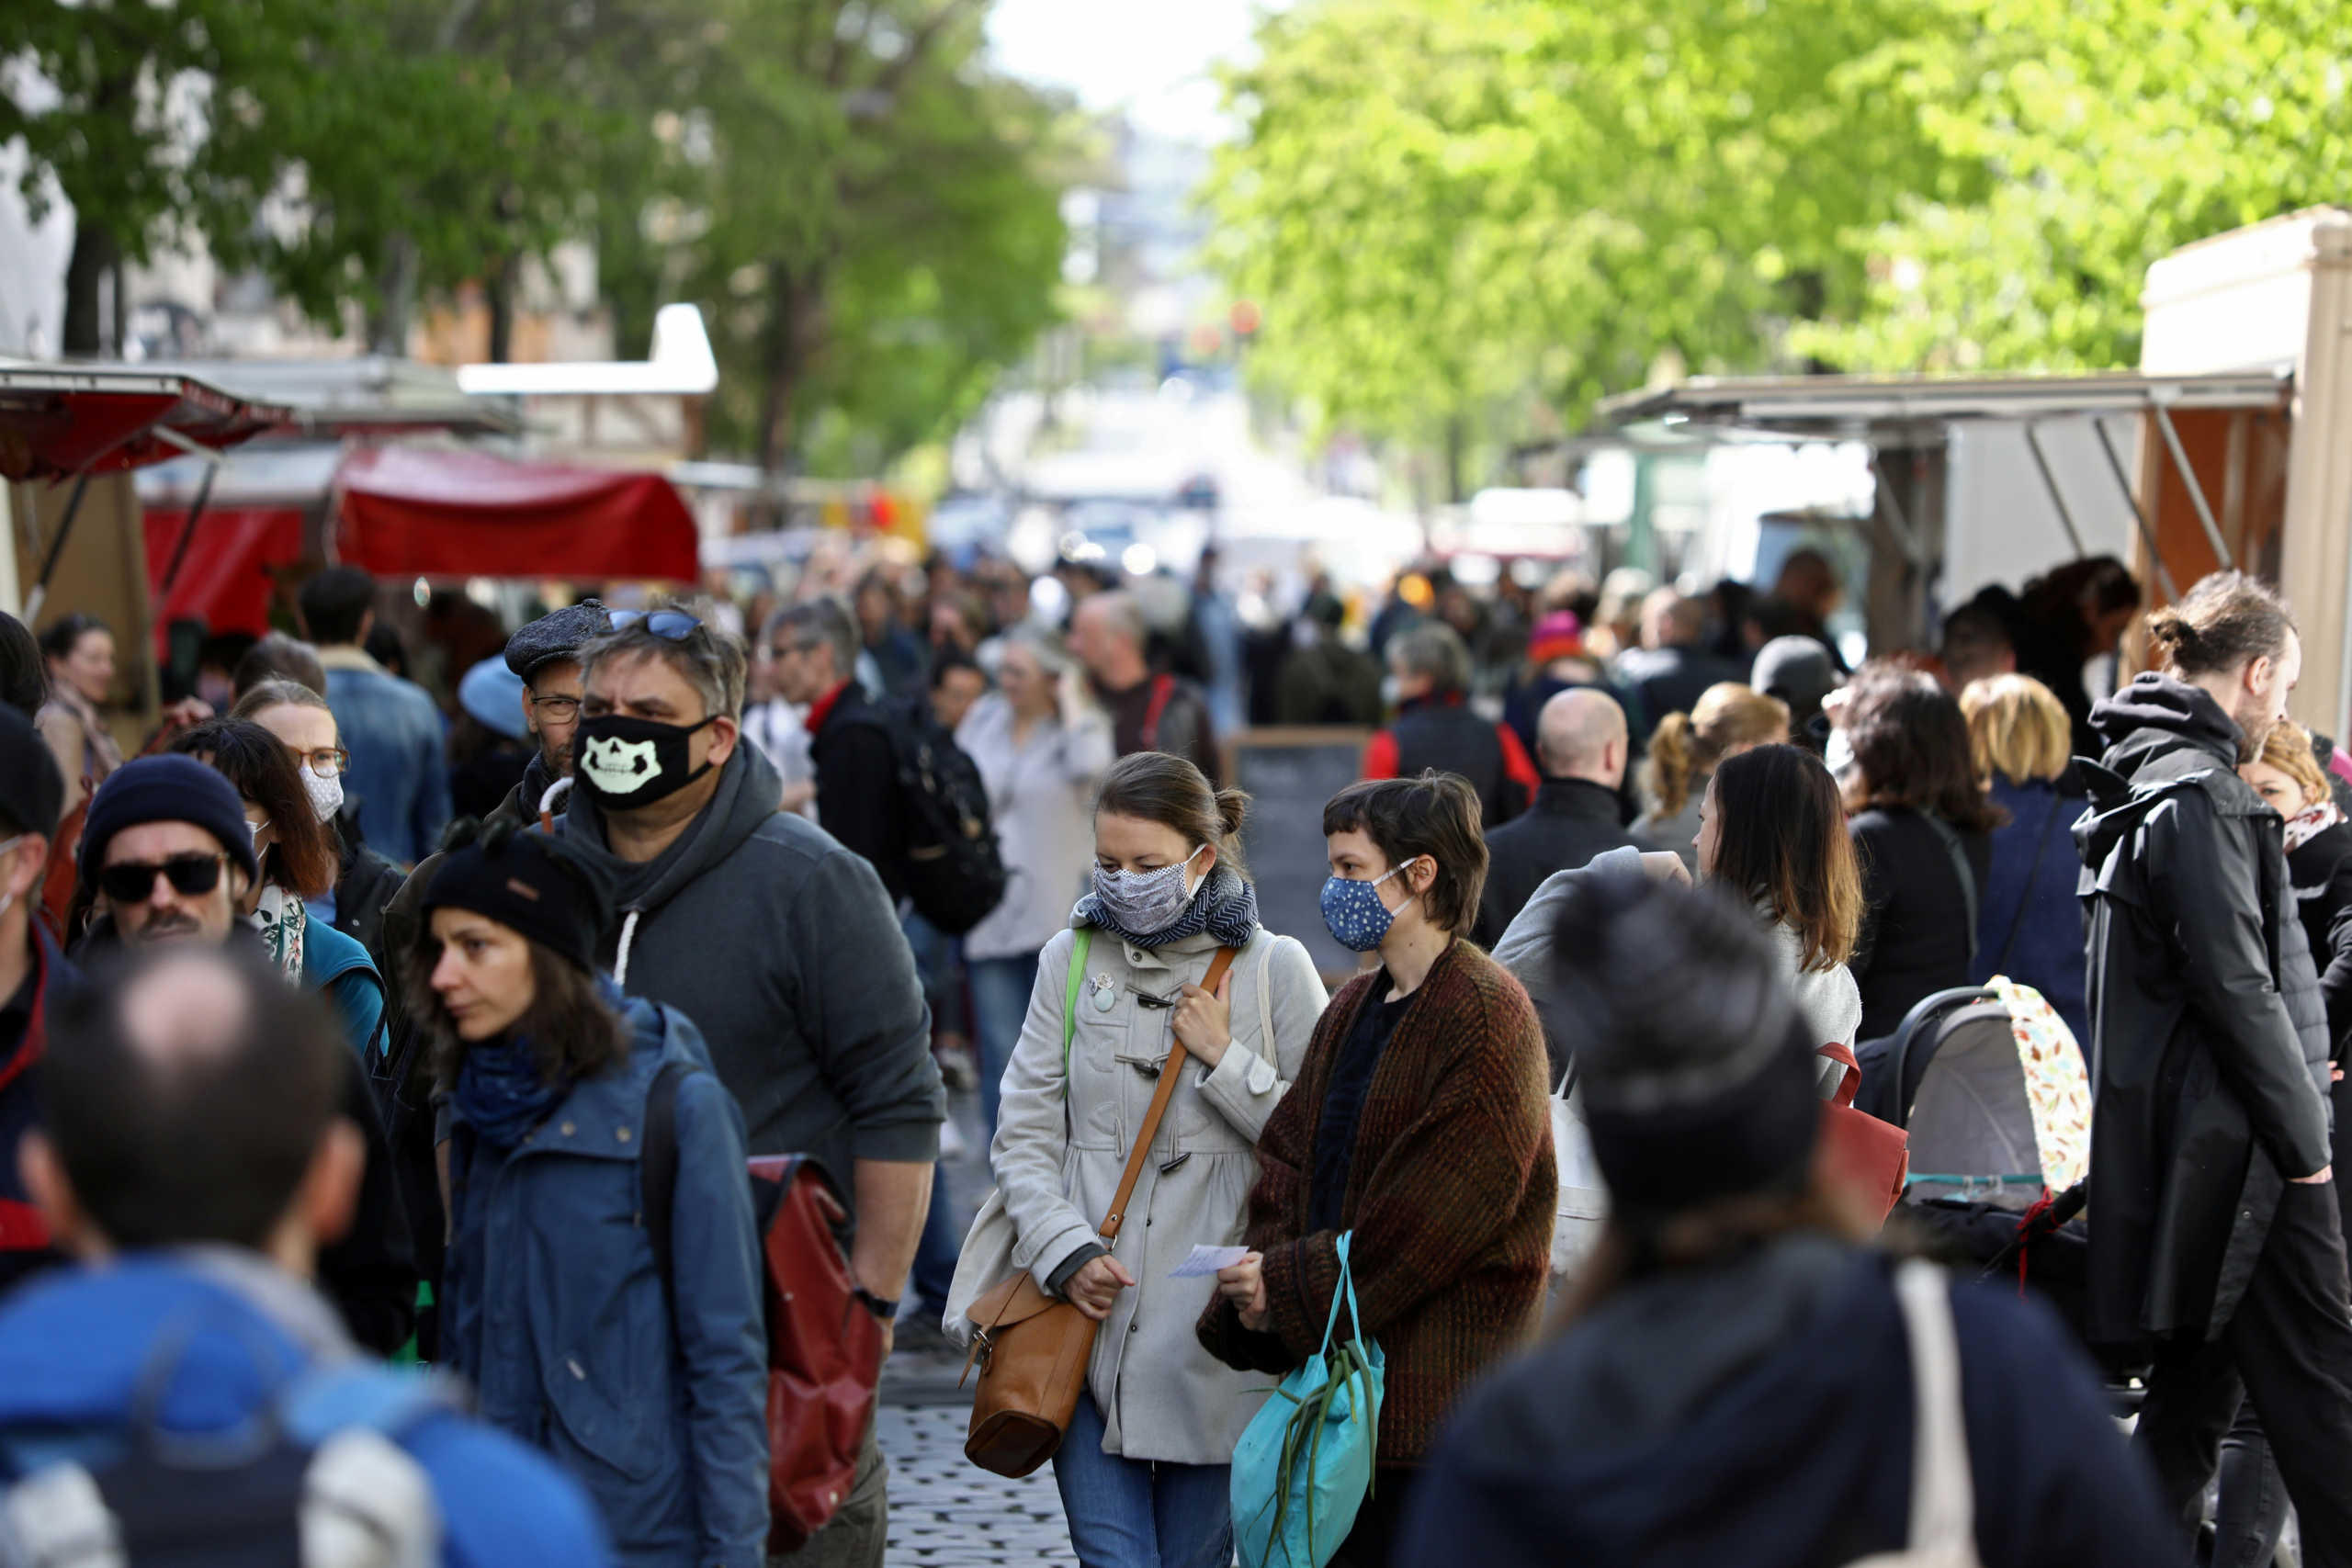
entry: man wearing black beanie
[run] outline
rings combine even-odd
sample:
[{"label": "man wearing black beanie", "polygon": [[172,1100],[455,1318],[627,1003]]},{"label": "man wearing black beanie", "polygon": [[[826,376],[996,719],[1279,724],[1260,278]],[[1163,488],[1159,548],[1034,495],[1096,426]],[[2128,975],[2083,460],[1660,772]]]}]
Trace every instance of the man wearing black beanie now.
[{"label": "man wearing black beanie", "polygon": [[1547,1339],[1466,1395],[1429,1458],[1395,1562],[1645,1563],[1652,1568],[1805,1568],[1868,1560],[1980,1562],[1985,1568],[2132,1568],[2174,1559],[2151,1475],[2120,1438],[2086,1359],[2045,1306],[1996,1285],[1951,1285],[1937,1269],[1860,1247],[1835,1195],[1815,1175],[1812,1056],[1774,956],[1748,910],[1719,896],[1606,870],[1586,877],[1561,910],[1547,962],[1551,1017],[1573,1054],[1612,1210],[1608,1231]]},{"label": "man wearing black beanie", "polygon": [[[109,775],[92,800],[80,849],[81,876],[97,917],[73,951],[77,963],[96,972],[123,949],[184,942],[217,946],[259,942],[254,929],[237,914],[240,899],[260,872],[242,799],[225,775],[185,754],[135,758]],[[371,1350],[388,1355],[407,1341],[413,1323],[418,1273],[407,1209],[401,1196],[366,1070],[356,1051],[344,1053],[343,1114],[359,1128],[367,1143],[366,1168],[350,1232],[320,1255],[321,1283],[343,1313],[353,1337]]]},{"label": "man wearing black beanie", "polygon": [[37,1067],[46,1046],[47,1023],[57,998],[79,984],[79,974],[62,955],[37,914],[39,893],[63,795],[63,784],[50,750],[28,718],[13,707],[0,705],[0,1292],[60,1258],[20,1174],[17,1152],[25,1134],[38,1124]]}]

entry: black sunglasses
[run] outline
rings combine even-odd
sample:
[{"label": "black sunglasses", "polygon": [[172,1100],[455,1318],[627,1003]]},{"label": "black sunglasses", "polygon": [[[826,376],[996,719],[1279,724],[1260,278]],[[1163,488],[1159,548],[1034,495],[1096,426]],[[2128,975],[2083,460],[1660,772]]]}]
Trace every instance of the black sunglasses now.
[{"label": "black sunglasses", "polygon": [[193,854],[175,856],[160,863],[129,862],[107,865],[97,872],[97,885],[111,901],[126,904],[142,902],[151,897],[158,873],[166,876],[175,891],[185,897],[209,893],[216,887],[228,857],[224,852],[208,856]]},{"label": "black sunglasses", "polygon": [[695,616],[676,609],[659,609],[651,611],[624,610],[610,612],[609,622],[616,630],[642,622],[647,631],[668,641],[682,642],[690,637],[703,624]]}]

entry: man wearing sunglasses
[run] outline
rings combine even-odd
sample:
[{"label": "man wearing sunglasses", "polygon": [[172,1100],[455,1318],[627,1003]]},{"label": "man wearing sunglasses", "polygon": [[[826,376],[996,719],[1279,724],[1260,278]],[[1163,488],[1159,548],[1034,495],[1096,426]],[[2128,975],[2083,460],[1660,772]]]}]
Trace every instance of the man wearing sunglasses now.
[{"label": "man wearing sunglasses", "polygon": [[118,772],[91,807],[80,852],[83,878],[95,889],[94,910],[121,944],[141,946],[182,940],[218,944],[229,941],[243,895],[259,875],[259,865],[243,803],[226,778],[191,757],[167,755],[137,759]]},{"label": "man wearing sunglasses", "polygon": [[[260,874],[254,833],[236,789],[223,774],[185,754],[137,758],[110,775],[92,800],[80,849],[81,874],[93,897],[94,920],[73,952],[76,964],[95,968],[121,950],[171,945],[260,947],[259,932],[237,914],[244,895]],[[319,1273],[355,1338],[379,1353],[389,1353],[409,1337],[418,1280],[411,1231],[365,1067],[356,1051],[345,1051],[340,1111],[363,1134],[368,1161],[350,1232],[322,1255]]]},{"label": "man wearing sunglasses", "polygon": [[0,1292],[61,1257],[22,1178],[17,1155],[25,1135],[39,1125],[37,1066],[44,1054],[48,1026],[59,1002],[80,980],[35,916],[49,849],[64,795],[63,779],[34,724],[16,708],[0,704]]}]

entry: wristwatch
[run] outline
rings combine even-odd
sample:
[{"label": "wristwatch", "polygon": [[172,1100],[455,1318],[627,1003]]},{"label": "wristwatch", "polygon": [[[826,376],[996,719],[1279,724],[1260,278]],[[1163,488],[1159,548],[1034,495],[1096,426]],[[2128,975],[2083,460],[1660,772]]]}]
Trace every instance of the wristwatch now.
[{"label": "wristwatch", "polygon": [[897,1300],[881,1299],[862,1285],[854,1288],[853,1296],[864,1305],[879,1320],[887,1325],[896,1318],[899,1303]]}]

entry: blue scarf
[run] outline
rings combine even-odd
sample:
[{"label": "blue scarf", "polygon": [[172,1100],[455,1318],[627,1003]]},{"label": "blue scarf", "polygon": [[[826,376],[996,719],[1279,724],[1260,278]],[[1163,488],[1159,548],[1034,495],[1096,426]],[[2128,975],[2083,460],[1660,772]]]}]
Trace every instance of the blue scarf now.
[{"label": "blue scarf", "polygon": [[1208,931],[1225,946],[1245,946],[1256,923],[1257,908],[1253,886],[1221,863],[1213,869],[1177,919],[1159,932],[1132,934],[1110,919],[1097,897],[1090,891],[1073,908],[1070,924],[1102,929],[1141,950],[1154,950]]},{"label": "blue scarf", "polygon": [[455,1108],[481,1140],[501,1151],[511,1150],[569,1094],[570,1083],[543,1081],[531,1043],[519,1037],[469,1046],[460,1066],[454,1092]]}]

